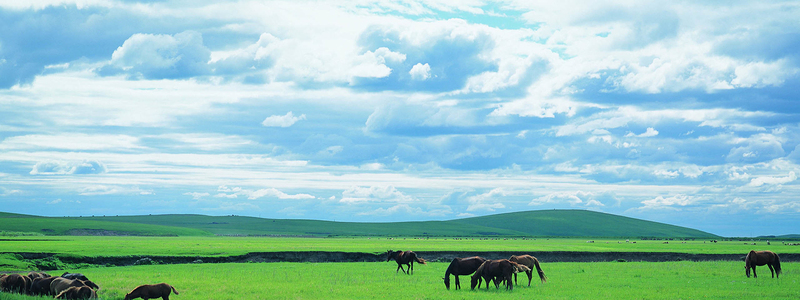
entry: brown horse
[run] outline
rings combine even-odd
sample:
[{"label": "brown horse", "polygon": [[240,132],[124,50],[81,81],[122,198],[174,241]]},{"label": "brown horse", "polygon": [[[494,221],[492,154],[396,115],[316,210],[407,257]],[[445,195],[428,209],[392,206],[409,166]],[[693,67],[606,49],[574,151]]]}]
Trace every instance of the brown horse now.
[{"label": "brown horse", "polygon": [[[535,267],[542,283],[546,282],[547,278],[541,268],[538,259],[530,255],[512,255],[509,260],[525,266],[530,270],[525,272],[529,280],[528,286],[530,286],[532,278],[532,269]],[[514,277],[514,281],[516,285],[517,282],[517,275],[515,272]]]},{"label": "brown horse", "polygon": [[92,288],[85,286],[77,287],[73,286],[63,291],[53,298],[58,299],[80,300],[89,299],[98,299],[96,292]]},{"label": "brown horse", "polygon": [[174,292],[177,296],[179,293],[174,287],[166,283],[158,283],[160,284],[146,285],[141,285],[135,288],[129,293],[125,295],[124,300],[129,300],[137,298],[148,299],[162,298],[164,300],[169,300],[170,292]]},{"label": "brown horse", "polygon": [[[412,251],[399,251],[387,250],[387,262],[393,259],[397,262],[398,266],[396,272],[403,270],[407,274],[411,274],[413,271],[413,264],[415,261],[421,264],[426,264],[425,260],[417,257],[417,254]],[[403,269],[402,266],[404,263],[407,267],[407,269]]]},{"label": "brown horse", "polygon": [[745,259],[745,264],[746,274],[749,279],[750,275],[750,271],[751,267],[755,278],[757,278],[756,271],[756,266],[762,266],[766,264],[769,268],[772,274],[773,279],[781,273],[781,269],[779,257],[776,253],[769,251],[750,251]]},{"label": "brown horse", "polygon": [[459,275],[469,275],[475,272],[475,271],[487,260],[481,257],[475,256],[474,257],[462,258],[457,258],[453,259],[451,263],[446,270],[445,277],[443,278],[445,286],[449,291],[450,285],[450,274],[454,275],[455,279],[455,289],[460,289],[461,287],[459,279]]},{"label": "brown horse", "polygon": [[479,287],[482,278],[486,283],[486,287],[488,290],[490,281],[494,281],[495,286],[499,289],[499,284],[505,282],[507,290],[513,290],[513,285],[511,281],[511,275],[517,272],[530,271],[530,269],[522,265],[510,261],[506,259],[501,259],[499,260],[486,260],[475,272],[471,278],[471,289],[474,290],[476,285]]}]

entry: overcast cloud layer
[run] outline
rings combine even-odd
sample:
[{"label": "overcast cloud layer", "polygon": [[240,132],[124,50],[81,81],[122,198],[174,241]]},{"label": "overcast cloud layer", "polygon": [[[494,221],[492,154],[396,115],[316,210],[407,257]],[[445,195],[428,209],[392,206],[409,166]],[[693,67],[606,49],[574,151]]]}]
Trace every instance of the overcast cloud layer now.
[{"label": "overcast cloud layer", "polygon": [[800,4],[795,1],[587,1],[532,4],[527,1],[349,1],[342,5],[326,1],[175,1],[41,0],[0,2],[0,211],[52,216],[187,213],[356,221],[442,220],[515,211],[550,209],[587,209],[686,226],[726,236],[800,234],[800,184]]}]

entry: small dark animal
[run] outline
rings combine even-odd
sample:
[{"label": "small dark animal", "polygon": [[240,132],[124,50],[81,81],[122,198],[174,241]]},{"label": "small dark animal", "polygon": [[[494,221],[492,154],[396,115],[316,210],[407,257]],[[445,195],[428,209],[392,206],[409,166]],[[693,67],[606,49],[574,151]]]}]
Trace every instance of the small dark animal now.
[{"label": "small dark animal", "polygon": [[[421,264],[426,264],[425,260],[417,257],[416,253],[412,251],[399,251],[387,250],[387,262],[393,259],[397,262],[398,266],[396,272],[403,270],[407,274],[411,274],[413,271],[413,264],[415,261]],[[407,269],[403,269],[402,266],[404,263],[407,267]]]},{"label": "small dark animal", "polygon": [[180,293],[172,286],[166,283],[159,283],[161,284],[147,285],[141,285],[135,288],[129,293],[125,295],[124,300],[129,300],[137,298],[141,298],[145,300],[158,298],[162,298],[164,300],[169,300],[169,295],[172,290],[176,295]]},{"label": "small dark animal", "polygon": [[55,295],[55,299],[71,299],[75,300],[92,299],[98,299],[96,292],[91,288],[87,286],[75,287],[73,286],[63,291],[56,296]]},{"label": "small dark animal", "polygon": [[[528,286],[530,286],[532,278],[532,269],[536,269],[540,278],[541,282],[544,283],[548,280],[541,268],[538,259],[530,255],[522,255],[518,256],[513,254],[509,260],[515,262],[521,265],[527,266],[530,270],[525,272],[529,280]],[[516,285],[517,282],[517,275],[515,272],[514,277],[514,281]]]},{"label": "small dark animal", "polygon": [[71,273],[65,272],[65,273],[61,275],[61,277],[69,279],[79,279],[84,281],[88,281],[89,280],[87,277],[80,273]]},{"label": "small dark animal", "polygon": [[757,278],[756,271],[756,266],[762,266],[766,264],[769,268],[772,274],[772,278],[779,277],[781,270],[780,261],[779,256],[775,253],[771,251],[750,251],[746,257],[745,262],[746,275],[749,279],[750,275],[750,269],[752,269],[754,278]]},{"label": "small dark animal", "polygon": [[29,292],[30,294],[35,296],[44,295],[52,295],[51,293],[50,286],[53,280],[60,277],[48,277],[44,278],[35,278],[32,282]]},{"label": "small dark animal", "polygon": [[450,287],[450,274],[454,275],[455,279],[455,289],[460,289],[461,287],[459,279],[459,275],[469,275],[473,273],[487,260],[481,257],[475,256],[474,257],[462,258],[457,258],[453,259],[451,263],[448,267],[446,271],[445,276],[443,279],[446,287],[448,290]]}]

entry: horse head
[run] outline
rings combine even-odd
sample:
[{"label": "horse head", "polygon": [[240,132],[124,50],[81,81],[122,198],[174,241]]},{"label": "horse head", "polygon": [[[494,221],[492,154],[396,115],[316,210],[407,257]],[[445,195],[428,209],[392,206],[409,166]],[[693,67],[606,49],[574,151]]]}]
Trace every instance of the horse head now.
[{"label": "horse head", "polygon": [[393,256],[394,251],[392,250],[387,250],[387,262],[390,261]]},{"label": "horse head", "polygon": [[442,278],[447,289],[449,290],[450,286],[450,280],[449,276]]}]

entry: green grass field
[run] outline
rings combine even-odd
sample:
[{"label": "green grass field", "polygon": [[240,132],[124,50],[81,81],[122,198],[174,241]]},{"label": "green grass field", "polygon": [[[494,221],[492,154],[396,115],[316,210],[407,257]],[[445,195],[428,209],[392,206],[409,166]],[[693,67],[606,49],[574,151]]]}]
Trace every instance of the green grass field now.
[{"label": "green grass field", "polygon": [[[770,278],[767,267],[759,267],[760,278],[745,278],[742,262],[705,262],[627,263],[612,262],[594,263],[543,263],[542,268],[550,280],[543,284],[534,279],[532,286],[515,286],[513,291],[493,288],[470,291],[468,276],[462,276],[462,290],[446,290],[441,280],[447,263],[430,263],[426,265],[415,265],[415,274],[409,275],[395,272],[396,264],[392,262],[367,263],[268,263],[167,265],[99,268],[71,270],[81,272],[100,285],[99,296],[103,299],[122,299],[125,294],[139,284],[166,282],[173,285],[180,293],[170,299],[214,300],[267,299],[529,299],[798,299],[800,295],[800,280],[799,263],[783,263],[784,272],[779,280]],[[42,298],[0,294],[0,299],[28,300]],[[523,273],[520,282],[528,282]]]},{"label": "green grass field", "polygon": [[0,242],[0,253],[16,252],[53,253],[86,256],[121,256],[140,255],[163,256],[224,256],[241,255],[253,252],[328,251],[382,253],[389,249],[396,249],[420,251],[462,251],[466,252],[513,251],[532,253],[543,251],[614,252],[673,252],[695,254],[745,254],[751,250],[769,249],[778,253],[800,253],[800,246],[789,246],[779,242],[772,242],[769,246],[763,241],[755,242],[727,241],[711,243],[704,240],[684,241],[671,241],[667,244],[659,240],[630,240],[637,243],[626,243],[624,239],[597,239],[588,244],[586,239],[550,238],[523,239],[386,238],[285,238],[263,237],[127,237],[62,236],[58,237],[21,237],[7,238]]}]

